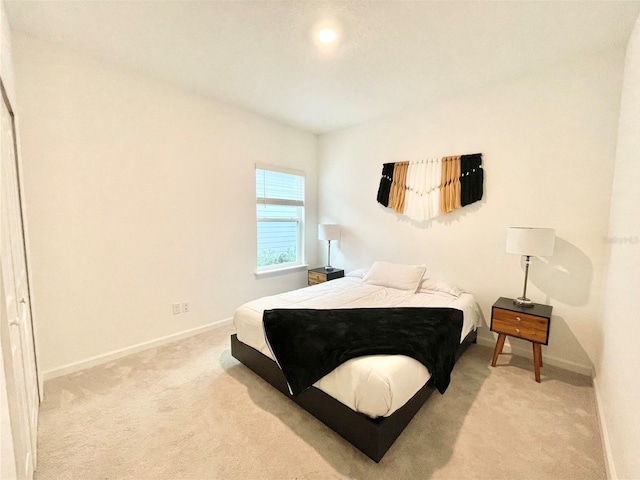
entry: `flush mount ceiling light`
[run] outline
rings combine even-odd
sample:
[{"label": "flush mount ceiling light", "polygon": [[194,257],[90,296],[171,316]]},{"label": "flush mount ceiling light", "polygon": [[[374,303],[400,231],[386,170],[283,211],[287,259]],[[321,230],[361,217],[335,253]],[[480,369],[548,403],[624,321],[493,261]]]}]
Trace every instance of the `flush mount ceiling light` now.
[{"label": "flush mount ceiling light", "polygon": [[335,41],[337,37],[337,33],[332,29],[328,28],[325,28],[320,30],[317,34],[317,39],[321,42],[325,44],[329,44]]}]

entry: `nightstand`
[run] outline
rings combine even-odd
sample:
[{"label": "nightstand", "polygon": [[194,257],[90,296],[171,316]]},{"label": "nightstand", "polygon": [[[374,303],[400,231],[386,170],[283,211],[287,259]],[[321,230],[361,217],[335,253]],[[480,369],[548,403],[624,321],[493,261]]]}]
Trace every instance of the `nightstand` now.
[{"label": "nightstand", "polygon": [[502,352],[505,340],[507,335],[532,342],[535,380],[540,383],[540,369],[543,365],[541,349],[542,344],[547,345],[548,343],[552,306],[534,303],[534,307],[521,307],[514,303],[513,299],[501,297],[492,305],[491,330],[499,334],[494,351],[491,366],[495,367],[498,357]]},{"label": "nightstand", "polygon": [[308,285],[313,285],[340,278],[344,277],[344,270],[335,268],[329,270],[325,267],[319,267],[321,268],[310,269],[308,272]]}]

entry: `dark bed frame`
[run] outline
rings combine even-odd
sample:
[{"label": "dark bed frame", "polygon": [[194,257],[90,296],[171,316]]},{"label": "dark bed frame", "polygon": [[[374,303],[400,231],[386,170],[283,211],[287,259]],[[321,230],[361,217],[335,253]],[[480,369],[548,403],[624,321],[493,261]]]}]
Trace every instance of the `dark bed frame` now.
[{"label": "dark bed frame", "polygon": [[[373,419],[361,413],[356,412],[342,403],[317,388],[312,386],[296,397],[290,395],[284,375],[275,362],[258,351],[238,340],[235,334],[231,336],[231,352],[233,356],[289,398],[343,437],[375,462],[379,462],[435,389],[430,380],[403,406],[390,416]],[[456,361],[472,343],[476,343],[477,331],[472,331],[461,344],[456,355]]]}]

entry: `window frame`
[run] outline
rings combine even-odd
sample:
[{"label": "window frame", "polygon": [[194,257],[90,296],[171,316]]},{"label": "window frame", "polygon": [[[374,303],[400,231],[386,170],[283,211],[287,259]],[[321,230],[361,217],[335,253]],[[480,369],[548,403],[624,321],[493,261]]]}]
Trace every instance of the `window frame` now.
[{"label": "window frame", "polygon": [[[256,275],[266,274],[284,271],[299,269],[307,266],[305,260],[305,226],[306,204],[306,175],[304,171],[277,166],[264,164],[255,164],[254,177],[255,181],[257,182],[257,171],[260,170],[281,173],[301,177],[302,181],[302,200],[295,200],[283,198],[274,198],[263,196],[258,196],[258,187],[257,183],[255,184],[256,195],[256,205],[255,209],[256,221],[256,242],[254,252],[255,255]],[[293,222],[297,223],[297,253],[295,262],[278,263],[262,266],[258,266],[259,258],[258,245],[259,241],[258,224],[262,222]],[[257,207],[261,205],[270,205],[295,206],[298,210],[298,215],[293,217],[260,216]]]}]

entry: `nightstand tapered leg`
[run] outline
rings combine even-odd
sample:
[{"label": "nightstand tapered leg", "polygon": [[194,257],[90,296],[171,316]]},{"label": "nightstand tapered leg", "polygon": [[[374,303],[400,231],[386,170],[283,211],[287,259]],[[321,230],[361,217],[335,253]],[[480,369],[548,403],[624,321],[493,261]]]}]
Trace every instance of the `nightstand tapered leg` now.
[{"label": "nightstand tapered leg", "polygon": [[543,362],[541,352],[541,346],[542,345],[538,344],[538,348],[540,349],[539,360],[540,367],[543,367]]},{"label": "nightstand tapered leg", "polygon": [[495,368],[498,357],[502,352],[506,337],[506,335],[504,334],[499,334],[498,337],[494,351],[491,366]]},{"label": "nightstand tapered leg", "polygon": [[540,374],[540,369],[542,365],[541,344],[533,342],[533,348],[534,364],[535,378],[536,382],[541,383]]}]

